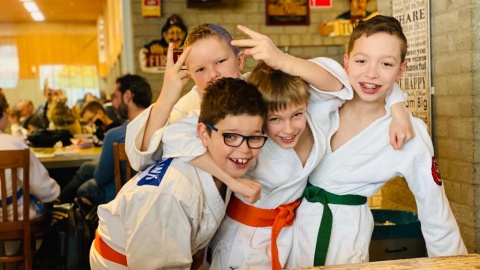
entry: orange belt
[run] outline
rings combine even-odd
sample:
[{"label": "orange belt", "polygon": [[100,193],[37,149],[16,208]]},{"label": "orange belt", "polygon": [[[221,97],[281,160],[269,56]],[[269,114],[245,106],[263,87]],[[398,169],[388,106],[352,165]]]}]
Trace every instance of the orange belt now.
[{"label": "orange belt", "polygon": [[110,261],[124,266],[127,267],[127,260],[126,256],[116,251],[109,246],[108,245],[98,234],[98,230],[96,230],[95,235],[94,245],[97,252],[105,259]]},{"label": "orange belt", "polygon": [[227,209],[227,215],[231,218],[245,225],[253,227],[272,227],[271,236],[272,269],[276,270],[278,269],[282,269],[278,255],[278,249],[276,241],[280,232],[285,226],[292,226],[295,214],[294,211],[300,205],[300,200],[297,200],[289,204],[282,205],[274,209],[262,209],[245,203],[233,195]]}]

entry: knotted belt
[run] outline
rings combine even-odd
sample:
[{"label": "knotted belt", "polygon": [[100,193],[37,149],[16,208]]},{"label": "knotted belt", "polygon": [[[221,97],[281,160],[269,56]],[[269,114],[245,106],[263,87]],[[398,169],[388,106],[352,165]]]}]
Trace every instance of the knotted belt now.
[{"label": "knotted belt", "polygon": [[332,222],[333,216],[328,204],[347,205],[362,205],[367,202],[367,198],[359,195],[337,195],[326,191],[316,186],[314,186],[309,183],[304,191],[303,196],[307,201],[314,203],[321,203],[324,207],[322,218],[317,238],[314,260],[314,266],[323,266],[325,263],[327,253],[330,241],[332,226]]},{"label": "knotted belt", "polygon": [[246,204],[236,197],[232,196],[226,212],[229,217],[245,225],[253,227],[272,227],[271,234],[272,269],[276,270],[278,269],[282,269],[278,255],[278,249],[276,241],[282,229],[287,226],[292,226],[295,214],[295,209],[300,205],[300,200],[297,200],[289,204],[281,205],[274,209],[265,209]]},{"label": "knotted belt", "polygon": [[116,251],[107,244],[98,234],[98,229],[97,231],[96,229],[95,234],[94,246],[97,252],[105,259],[110,261],[127,267],[127,260],[126,256]]}]

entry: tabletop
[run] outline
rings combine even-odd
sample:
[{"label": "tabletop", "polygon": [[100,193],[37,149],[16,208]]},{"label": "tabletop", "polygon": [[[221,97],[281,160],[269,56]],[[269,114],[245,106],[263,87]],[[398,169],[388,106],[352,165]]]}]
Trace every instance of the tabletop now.
[{"label": "tabletop", "polygon": [[363,270],[367,269],[372,270],[412,270],[416,269],[429,270],[454,270],[458,269],[465,270],[469,270],[480,269],[480,254],[470,254],[466,255],[437,257],[430,257],[407,259],[372,262],[359,264],[339,265],[296,269],[299,270],[319,270],[323,269],[330,270]]},{"label": "tabletop", "polygon": [[74,167],[78,167],[82,164],[87,161],[94,161],[99,159],[102,149],[101,147],[79,148],[64,147],[60,148],[30,148],[43,165],[47,168],[59,168]]}]

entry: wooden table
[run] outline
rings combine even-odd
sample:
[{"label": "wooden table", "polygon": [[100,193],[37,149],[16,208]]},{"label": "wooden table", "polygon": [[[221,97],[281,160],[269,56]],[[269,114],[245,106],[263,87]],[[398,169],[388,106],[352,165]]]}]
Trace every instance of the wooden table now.
[{"label": "wooden table", "polygon": [[412,270],[416,269],[429,270],[471,270],[480,270],[480,254],[468,254],[469,255],[439,257],[407,259],[384,261],[372,262],[360,264],[339,265],[308,268],[300,268],[304,270],[318,270],[322,269],[333,270],[363,270],[367,269],[372,270]]},{"label": "wooden table", "polygon": [[31,149],[40,161],[47,169],[58,168],[63,168],[78,167],[82,164],[87,161],[94,161],[99,159],[101,153],[102,147],[80,148],[72,148],[64,147],[62,148],[31,148]]}]

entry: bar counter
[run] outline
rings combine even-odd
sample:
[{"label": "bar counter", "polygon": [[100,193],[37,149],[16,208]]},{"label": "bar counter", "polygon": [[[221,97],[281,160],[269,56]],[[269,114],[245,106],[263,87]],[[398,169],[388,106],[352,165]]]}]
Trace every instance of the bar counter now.
[{"label": "bar counter", "polygon": [[419,258],[394,260],[373,262],[357,264],[326,266],[309,268],[299,268],[295,270],[321,270],[319,269],[333,270],[409,270],[419,269],[426,270],[480,270],[480,254],[469,254],[467,255],[455,256]]}]

